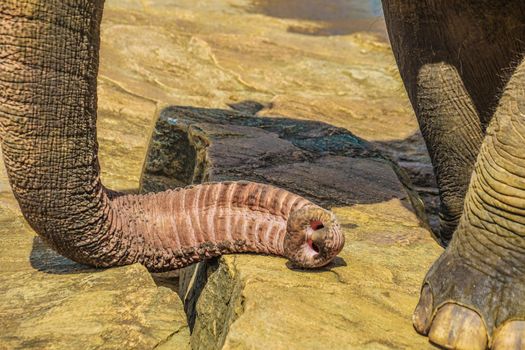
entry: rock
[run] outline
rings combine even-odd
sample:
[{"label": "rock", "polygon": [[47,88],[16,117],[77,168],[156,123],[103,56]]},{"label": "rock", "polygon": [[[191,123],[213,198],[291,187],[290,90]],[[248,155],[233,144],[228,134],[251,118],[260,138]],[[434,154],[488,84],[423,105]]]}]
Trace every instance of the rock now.
[{"label": "rock", "polygon": [[6,208],[0,208],[0,306],[0,349],[152,349],[159,345],[172,343],[180,345],[177,349],[189,348],[189,332],[181,302],[174,292],[166,288],[157,286],[149,273],[139,265],[103,270],[93,269],[73,262],[56,254],[35,236],[20,216]]},{"label": "rock", "polygon": [[425,338],[417,335],[411,326],[411,314],[417,301],[420,284],[426,270],[441,251],[429,238],[428,232],[417,226],[416,218],[395,198],[387,202],[334,209],[344,228],[348,243],[338,259],[330,266],[319,271],[297,271],[287,268],[284,259],[248,255],[226,256],[220,260],[218,269],[211,274],[197,304],[197,318],[192,337],[193,349],[221,348],[230,349],[433,349]]},{"label": "rock", "polygon": [[346,130],[323,123],[282,118],[259,117],[253,114],[257,109],[250,104],[230,110],[187,107],[168,107],[161,112],[151,141],[142,179],[143,190],[152,191],[164,190],[174,185],[227,180],[249,180],[274,184],[304,196],[316,203],[332,208],[340,220],[348,242],[340,256],[327,268],[314,271],[294,271],[281,259],[264,256],[245,255],[225,256],[217,262],[202,263],[182,270],[179,290],[192,328],[192,347],[196,349],[225,348],[280,349],[303,348],[407,348],[420,349],[427,346],[425,338],[416,338],[410,322],[411,311],[417,301],[419,285],[427,268],[441,252],[428,231],[421,227],[412,204],[421,204],[417,194],[403,185],[405,175],[396,165],[363,140]]},{"label": "rock", "polygon": [[365,141],[346,130],[320,122],[294,120],[289,118],[266,118],[247,113],[231,110],[173,106],[165,109],[161,113],[151,140],[142,180],[143,191],[160,191],[178,186],[211,181],[246,180],[271,183],[302,195],[321,205],[328,206],[381,202],[394,198],[420,203],[416,193],[406,191],[399,179],[404,173]]},{"label": "rock", "polygon": [[[126,123],[135,136],[125,139],[128,157],[102,158],[103,178],[109,186],[127,182],[130,189],[136,188],[139,173],[134,163],[143,161],[150,127],[154,124],[155,110],[172,104],[216,108],[239,105],[239,108],[254,108],[260,116],[278,115],[297,119],[322,121],[352,131],[355,135],[381,146],[381,150],[395,149],[394,159],[402,161],[414,183],[434,182],[429,158],[410,104],[405,94],[390,47],[384,37],[368,32],[376,26],[384,28],[378,1],[338,1],[328,8],[317,1],[290,1],[218,0],[211,5],[188,0],[107,0],[102,31],[102,47],[100,76],[101,138],[101,150],[106,154],[117,154],[121,147],[115,147],[114,136],[110,131],[120,126],[119,120],[133,116],[133,123]],[[435,187],[422,186],[421,195],[430,207],[431,221],[436,222],[435,195],[429,195]],[[115,158],[134,171],[120,172],[118,164],[111,164]],[[358,30],[360,15],[373,20]],[[332,35],[330,28],[343,28]]]}]

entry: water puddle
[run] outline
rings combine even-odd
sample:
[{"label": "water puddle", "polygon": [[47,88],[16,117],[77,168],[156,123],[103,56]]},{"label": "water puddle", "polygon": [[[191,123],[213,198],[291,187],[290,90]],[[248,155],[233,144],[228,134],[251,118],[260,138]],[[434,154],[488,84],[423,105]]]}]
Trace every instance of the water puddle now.
[{"label": "water puddle", "polygon": [[253,13],[258,13],[278,18],[283,18],[305,20],[316,22],[317,26],[290,26],[289,31],[305,34],[323,36],[351,34],[357,32],[373,32],[386,39],[386,28],[384,22],[381,4],[381,0],[253,0],[251,5],[247,10]]}]

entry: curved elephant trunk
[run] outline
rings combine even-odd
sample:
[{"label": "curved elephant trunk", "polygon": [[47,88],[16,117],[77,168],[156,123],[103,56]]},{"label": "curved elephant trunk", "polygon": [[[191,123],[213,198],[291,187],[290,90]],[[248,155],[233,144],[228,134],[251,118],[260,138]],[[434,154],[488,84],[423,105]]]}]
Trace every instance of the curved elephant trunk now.
[{"label": "curved elephant trunk", "polygon": [[207,257],[236,252],[257,252],[284,255],[301,266],[312,267],[325,265],[342,249],[344,239],[332,214],[289,192],[266,185],[245,182],[202,185],[163,193],[143,195],[122,195],[105,189],[100,180],[97,154],[96,123],[97,98],[96,91],[100,29],[103,6],[103,0],[3,0],[0,5],[0,117],[3,155],[13,191],[28,222],[58,252],[78,262],[96,266],[113,266],[140,262],[153,272],[182,267]]}]

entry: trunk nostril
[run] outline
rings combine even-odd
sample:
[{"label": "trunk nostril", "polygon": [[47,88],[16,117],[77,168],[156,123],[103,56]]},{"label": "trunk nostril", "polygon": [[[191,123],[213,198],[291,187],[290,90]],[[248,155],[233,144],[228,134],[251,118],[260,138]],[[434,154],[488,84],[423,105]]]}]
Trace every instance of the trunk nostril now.
[{"label": "trunk nostril", "polygon": [[313,230],[316,231],[321,229],[324,228],[324,225],[322,221],[316,220],[314,220],[310,222],[310,225]]},{"label": "trunk nostril", "polygon": [[308,243],[309,247],[317,253],[320,253],[320,248],[315,242],[310,239],[309,238]]}]

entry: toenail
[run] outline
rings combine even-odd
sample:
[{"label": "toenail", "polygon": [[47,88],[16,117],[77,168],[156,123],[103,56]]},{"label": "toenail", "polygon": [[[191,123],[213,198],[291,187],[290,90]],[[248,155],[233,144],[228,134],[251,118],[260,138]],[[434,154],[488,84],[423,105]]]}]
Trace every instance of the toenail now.
[{"label": "toenail", "polygon": [[481,317],[474,311],[456,304],[450,303],[441,307],[433,320],[429,335],[429,340],[433,343],[447,349],[468,350],[484,350],[487,346],[487,334]]},{"label": "toenail", "polygon": [[433,309],[433,296],[429,285],[425,284],[421,291],[420,298],[418,303],[413,314],[413,325],[417,332],[423,335],[427,335],[430,328]]},{"label": "toenail", "polygon": [[525,321],[510,321],[501,326],[496,330],[494,339],[492,347],[493,350],[520,350],[525,349]]}]

